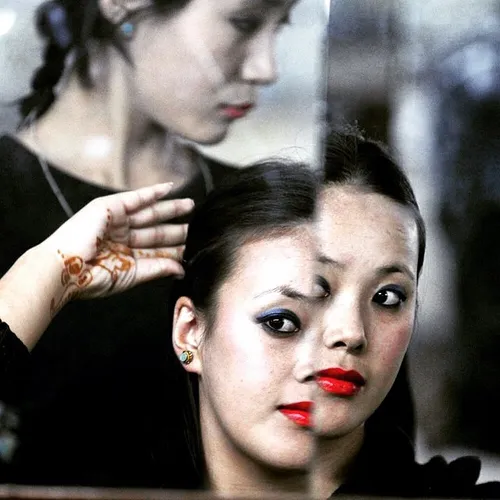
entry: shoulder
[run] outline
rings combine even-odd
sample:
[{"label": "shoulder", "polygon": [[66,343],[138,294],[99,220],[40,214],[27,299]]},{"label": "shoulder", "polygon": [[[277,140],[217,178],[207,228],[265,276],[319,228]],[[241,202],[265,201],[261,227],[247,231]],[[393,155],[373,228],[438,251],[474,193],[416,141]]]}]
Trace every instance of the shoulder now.
[{"label": "shoulder", "polygon": [[202,154],[203,159],[208,167],[211,173],[213,180],[215,186],[219,185],[224,179],[238,172],[241,169],[235,165],[230,164],[217,159],[212,158]]},{"label": "shoulder", "polygon": [[419,494],[429,497],[482,498],[500,498],[500,482],[493,482],[477,484],[481,469],[481,463],[478,457],[470,456],[464,456],[449,462],[440,456],[436,456],[424,464],[417,464],[415,471],[415,476],[416,484]]},{"label": "shoulder", "polygon": [[481,462],[477,457],[467,456],[448,462],[441,456],[436,456],[425,463],[419,463],[415,458],[413,446],[405,434],[398,428],[380,427],[367,429],[363,447],[349,479],[336,493],[390,497],[427,498],[500,498],[500,482],[478,484],[481,468]]},{"label": "shoulder", "polygon": [[16,166],[16,171],[28,163],[36,162],[36,157],[20,142],[13,136],[7,135],[2,135],[0,138],[0,161],[2,164],[2,170],[6,169],[10,171],[15,169],[9,168],[10,167]]}]

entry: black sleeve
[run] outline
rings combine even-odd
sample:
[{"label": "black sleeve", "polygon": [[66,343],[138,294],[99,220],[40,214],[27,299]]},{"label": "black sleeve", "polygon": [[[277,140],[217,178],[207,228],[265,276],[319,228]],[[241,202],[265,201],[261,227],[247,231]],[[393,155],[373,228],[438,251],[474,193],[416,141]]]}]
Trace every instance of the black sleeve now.
[{"label": "black sleeve", "polygon": [[7,324],[0,320],[0,400],[9,404],[16,404],[22,391],[25,379],[27,374],[29,361],[29,352],[27,348],[17,336],[12,332]]}]

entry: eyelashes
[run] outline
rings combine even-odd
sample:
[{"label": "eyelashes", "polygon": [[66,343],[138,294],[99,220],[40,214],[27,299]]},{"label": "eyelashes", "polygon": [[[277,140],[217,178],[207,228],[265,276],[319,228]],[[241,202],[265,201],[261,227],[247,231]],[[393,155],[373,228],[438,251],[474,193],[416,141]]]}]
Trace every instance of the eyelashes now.
[{"label": "eyelashes", "polygon": [[[388,285],[377,291],[372,298],[372,301],[382,307],[395,309],[401,306],[407,300],[408,296],[404,288],[398,285],[392,284],[393,285]],[[315,287],[316,285],[315,296],[321,298],[329,298],[332,294],[332,289],[328,281],[322,276],[317,275],[315,281]]]},{"label": "eyelashes", "polygon": [[288,309],[276,308],[277,309],[272,309],[261,314],[256,317],[256,322],[261,325],[265,331],[275,336],[282,337],[288,337],[293,335],[301,329],[301,322],[297,315]]},{"label": "eyelashes", "polygon": [[230,19],[230,22],[234,28],[242,34],[249,35],[257,31],[260,26],[262,21],[255,17],[234,17]]},{"label": "eyelashes", "polygon": [[380,290],[376,292],[372,300],[377,304],[383,307],[387,308],[391,308],[395,309],[399,307],[407,300],[407,296],[403,288],[395,285],[391,285]]},{"label": "eyelashes", "polygon": [[[258,31],[265,23],[265,19],[259,16],[245,15],[235,16],[228,19],[230,23],[237,31],[246,36],[250,36],[254,33]],[[281,29],[283,26],[291,24],[290,15],[288,12],[278,23],[277,30]]]}]

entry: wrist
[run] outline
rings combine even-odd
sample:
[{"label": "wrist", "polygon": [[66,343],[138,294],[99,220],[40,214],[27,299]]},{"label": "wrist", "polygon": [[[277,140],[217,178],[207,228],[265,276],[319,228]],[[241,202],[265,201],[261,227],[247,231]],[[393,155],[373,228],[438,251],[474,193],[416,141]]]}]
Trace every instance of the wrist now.
[{"label": "wrist", "polygon": [[51,312],[51,304],[54,299],[58,299],[64,292],[64,288],[61,282],[61,273],[63,268],[60,256],[39,244],[23,254],[0,280],[0,318],[10,325],[12,330],[29,349],[33,347],[50,322],[55,313]]}]

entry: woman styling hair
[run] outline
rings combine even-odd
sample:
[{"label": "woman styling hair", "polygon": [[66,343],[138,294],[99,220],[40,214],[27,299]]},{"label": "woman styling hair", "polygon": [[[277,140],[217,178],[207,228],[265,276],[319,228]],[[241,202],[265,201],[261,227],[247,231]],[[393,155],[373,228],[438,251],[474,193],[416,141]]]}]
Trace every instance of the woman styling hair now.
[{"label": "woman styling hair", "polygon": [[[1,220],[0,275],[7,271],[18,256],[50,235],[72,214],[95,198],[158,182],[175,182],[167,197],[178,200],[168,222],[169,244],[174,250],[185,241],[186,218],[192,208],[233,168],[203,157],[185,141],[210,144],[223,140],[234,121],[243,117],[256,103],[256,89],[275,80],[274,44],[279,29],[286,23],[295,1],[235,0],[59,0],[41,4],[37,23],[46,41],[45,60],[33,78],[31,94],[22,101],[23,124],[16,137],[0,137]],[[103,301],[73,303],[59,314],[33,351],[25,393],[20,406],[22,416],[21,443],[13,462],[20,482],[54,484],[158,486],[165,465],[160,454],[164,440],[183,457],[184,438],[167,429],[177,429],[180,416],[172,409],[182,406],[184,395],[175,364],[164,361],[168,354],[164,333],[167,316],[165,302],[172,280],[164,278]],[[176,453],[168,453],[167,464]],[[161,426],[166,436],[156,433]]]}]

